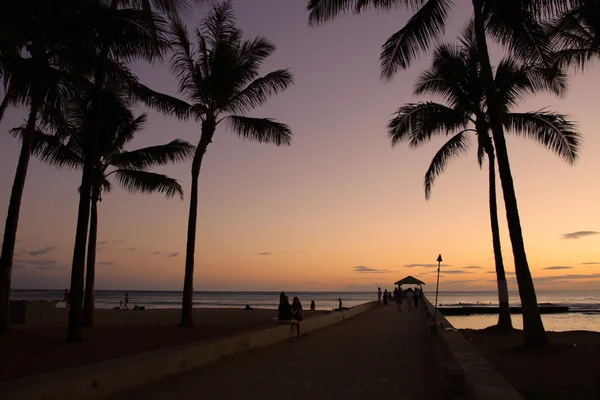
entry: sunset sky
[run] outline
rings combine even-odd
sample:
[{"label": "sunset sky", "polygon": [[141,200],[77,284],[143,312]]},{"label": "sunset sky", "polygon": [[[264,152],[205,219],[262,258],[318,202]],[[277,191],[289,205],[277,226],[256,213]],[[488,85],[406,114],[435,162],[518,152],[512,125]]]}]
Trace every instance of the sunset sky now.
[{"label": "sunset sky", "polygon": [[[369,290],[375,285],[390,288],[393,282],[409,274],[435,286],[435,260],[440,252],[444,258],[440,288],[447,290],[494,290],[494,265],[489,221],[487,167],[478,169],[475,148],[468,155],[454,161],[434,185],[431,201],[424,198],[423,176],[435,151],[445,142],[442,137],[417,150],[401,144],[392,150],[385,126],[395,110],[404,103],[432,99],[412,95],[413,82],[431,60],[427,55],[387,84],[379,79],[379,54],[382,43],[405,24],[408,15],[403,9],[386,15],[373,12],[358,17],[348,16],[314,29],[308,26],[304,0],[237,0],[238,23],[248,37],[262,34],[274,42],[279,50],[266,62],[265,71],[288,67],[295,74],[295,85],[256,111],[254,115],[275,118],[290,125],[295,135],[291,146],[284,148],[241,140],[221,125],[208,151],[201,171],[195,278],[195,290]],[[563,99],[547,96],[525,99],[519,110],[538,110],[546,106],[570,115],[584,135],[580,160],[573,167],[531,141],[508,137],[508,147],[529,263],[538,289],[600,289],[600,135],[596,127],[600,106],[600,66],[593,65],[587,72],[571,75],[568,94]],[[99,246],[96,289],[182,289],[188,200],[165,199],[160,195],[132,195],[116,187],[99,205]],[[76,219],[80,171],[56,170],[32,159],[23,200],[13,272],[13,288],[68,288]],[[20,144],[7,131],[23,123],[27,110],[11,109],[0,125],[0,220],[4,222]],[[149,112],[149,125],[132,144],[132,149],[181,138],[197,144],[201,126]],[[143,82],[155,89],[175,95],[176,84],[166,64],[151,66],[141,63],[134,68]],[[517,289],[502,199],[499,192],[502,242],[511,291]],[[157,170],[179,179],[187,192],[190,185],[190,162]],[[466,0],[453,12],[463,18],[453,20],[446,34],[451,41],[470,15]],[[203,11],[185,17],[190,26],[198,24]],[[496,47],[494,61],[502,54]]]}]

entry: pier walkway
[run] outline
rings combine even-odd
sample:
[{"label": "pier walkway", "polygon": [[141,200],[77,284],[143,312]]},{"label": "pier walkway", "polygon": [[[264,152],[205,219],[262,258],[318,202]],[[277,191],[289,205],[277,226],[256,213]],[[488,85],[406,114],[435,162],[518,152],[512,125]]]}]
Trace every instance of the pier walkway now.
[{"label": "pier walkway", "polygon": [[328,399],[425,399],[432,400],[446,398],[434,360],[422,302],[419,308],[408,312],[405,304],[401,313],[393,303],[387,306],[381,306],[327,328],[309,333],[301,338],[287,341],[276,345],[223,359],[207,367],[164,379],[148,385],[118,393],[108,399],[113,400],[225,399],[230,400],[287,399],[291,400]]}]

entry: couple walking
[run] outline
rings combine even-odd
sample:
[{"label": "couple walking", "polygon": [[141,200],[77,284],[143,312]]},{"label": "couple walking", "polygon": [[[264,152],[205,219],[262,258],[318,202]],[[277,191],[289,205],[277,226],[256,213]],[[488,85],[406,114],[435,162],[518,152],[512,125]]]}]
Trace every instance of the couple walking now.
[{"label": "couple walking", "polygon": [[303,313],[302,305],[298,297],[294,297],[291,306],[289,302],[289,297],[282,291],[280,295],[280,298],[278,310],[278,319],[283,322],[288,322],[291,326],[292,335],[295,326],[296,328],[298,339],[300,336],[300,323],[303,318],[302,312]]}]

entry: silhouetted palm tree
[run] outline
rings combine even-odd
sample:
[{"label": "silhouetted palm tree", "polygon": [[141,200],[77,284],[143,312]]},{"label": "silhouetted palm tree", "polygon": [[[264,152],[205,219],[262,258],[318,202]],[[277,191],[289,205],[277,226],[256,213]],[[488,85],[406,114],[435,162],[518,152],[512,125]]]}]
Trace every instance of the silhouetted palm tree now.
[{"label": "silhouetted palm tree", "polygon": [[[100,156],[98,149],[103,88],[106,81],[111,81],[110,72],[118,72],[124,69],[126,63],[141,59],[152,61],[161,57],[167,49],[167,42],[165,37],[166,15],[176,15],[178,9],[189,5],[188,0],[119,0],[101,1],[99,5],[93,0],[89,0],[97,8],[106,9],[112,18],[110,22],[96,25],[97,38],[92,47],[97,55],[94,62],[90,107],[89,130],[83,147],[85,155],[81,183],[76,232],[71,273],[71,306],[69,310],[69,318],[67,340],[73,342],[81,341],[82,309],[84,297],[84,282],[87,235],[89,225],[94,163]],[[133,94],[144,97],[143,100],[156,106],[159,102],[157,97],[137,84],[135,77],[131,76],[130,88]],[[119,77],[127,77],[127,74],[118,74]],[[171,107],[169,111],[177,111]]]},{"label": "silhouetted palm tree", "polygon": [[[518,58],[548,66],[552,61],[551,47],[540,20],[543,16],[548,17],[568,7],[566,0],[472,0],[475,33],[481,71],[480,78],[488,106],[489,123],[495,147],[515,265],[516,274],[522,306],[525,343],[530,345],[547,344],[547,338],[538,308],[536,295],[526,255],[515,191],[505,142],[500,101],[494,85],[494,77],[488,52],[486,32],[504,45]],[[399,6],[405,6],[415,11],[404,27],[390,37],[382,47],[381,60],[382,77],[389,80],[401,69],[408,68],[417,56],[429,50],[443,33],[455,2],[451,0],[308,0],[309,21],[314,24],[331,20],[341,13],[351,11],[358,14],[368,6],[387,10]]]},{"label": "silhouetted palm tree", "polygon": [[[73,0],[50,0],[46,1],[25,0],[16,2],[3,2],[0,6],[0,78],[4,87],[4,96],[0,105],[0,121],[9,106],[25,107],[29,109],[27,120],[27,128],[23,131],[21,148],[9,202],[0,257],[0,332],[9,328],[10,314],[9,304],[12,266],[21,203],[29,162],[33,140],[33,131],[39,118],[49,114],[60,114],[61,102],[74,91],[76,78],[65,71],[65,64],[76,54],[80,54],[77,61],[83,64],[88,60],[80,51],[82,46],[86,46],[92,34],[88,27],[90,13],[80,13],[80,2]],[[82,40],[78,43],[72,42],[72,36],[78,37]],[[69,33],[64,29],[69,26]]]},{"label": "silhouetted palm tree", "polygon": [[293,134],[288,126],[273,119],[248,117],[247,113],[263,104],[272,96],[286,89],[293,81],[292,73],[285,69],[277,70],[259,77],[259,70],[264,60],[275,51],[275,46],[265,38],[257,37],[251,40],[244,39],[242,32],[235,24],[233,8],[230,1],[214,5],[195,33],[196,46],[192,45],[185,25],[175,17],[172,22],[172,44],[174,52],[171,62],[172,71],[179,81],[179,92],[190,102],[189,109],[195,118],[201,122],[201,133],[192,164],[192,177],[186,251],[186,256],[181,325],[193,326],[192,310],[193,300],[193,278],[197,220],[198,180],[203,158],[218,125],[225,121],[231,130],[243,138],[280,145],[289,145]]},{"label": "silhouetted palm tree", "polygon": [[[152,146],[129,151],[123,149],[145,125],[146,113],[134,118],[132,113],[130,101],[121,94],[105,90],[103,94],[98,151],[99,156],[94,164],[91,195],[91,213],[87,254],[87,262],[85,296],[83,308],[83,326],[94,326],[94,294],[96,249],[98,222],[98,202],[102,200],[102,194],[112,191],[111,175],[122,188],[134,193],[162,193],[167,197],[178,195],[183,199],[183,191],[178,181],[165,175],[146,171],[153,167],[182,161],[193,154],[194,147],[186,141],[176,139],[164,145]],[[34,153],[43,161],[58,167],[81,168],[85,162],[84,146],[88,132],[90,97],[86,96],[78,99],[68,106],[64,120],[60,121],[56,133],[51,135],[36,130]]]},{"label": "silhouetted palm tree", "polygon": [[[425,175],[425,197],[429,199],[435,178],[442,173],[452,159],[467,152],[470,144],[468,134],[475,133],[478,141],[477,158],[481,168],[485,153],[488,157],[490,218],[498,288],[499,310],[498,328],[505,330],[512,328],[507,287],[501,248],[496,199],[495,172],[495,158],[493,144],[489,135],[489,124],[484,94],[479,79],[480,67],[471,24],[463,34],[460,46],[448,44],[440,45],[434,52],[432,67],[421,74],[415,88],[415,94],[441,95],[447,105],[433,102],[407,104],[398,109],[398,115],[388,124],[392,145],[407,139],[412,147],[420,146],[438,135],[453,135],[435,155]],[[509,57],[502,59],[496,70],[495,79],[503,110],[503,123],[506,131],[535,140],[570,163],[577,159],[580,142],[580,136],[573,124],[563,115],[545,110],[522,113],[516,113],[509,110],[527,95],[535,94],[545,89],[558,94],[562,91],[564,83],[561,75],[553,82],[548,82],[536,75],[538,71],[525,67]]]}]

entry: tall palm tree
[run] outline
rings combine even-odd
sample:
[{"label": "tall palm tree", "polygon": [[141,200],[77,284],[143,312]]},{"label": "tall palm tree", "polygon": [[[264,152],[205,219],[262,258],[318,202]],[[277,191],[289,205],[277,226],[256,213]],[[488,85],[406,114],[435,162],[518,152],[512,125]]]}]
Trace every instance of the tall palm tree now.
[{"label": "tall palm tree", "polygon": [[[565,0],[471,0],[479,61],[481,66],[480,78],[488,106],[489,123],[495,148],[502,188],[520,296],[522,302],[525,343],[529,345],[542,345],[548,342],[537,304],[537,299],[526,255],[515,191],[505,141],[500,100],[494,84],[494,76],[489,56],[486,32],[508,48],[516,56],[530,63],[535,62],[547,67],[552,63],[551,47],[541,23],[541,18],[551,16],[567,8],[569,2]],[[404,6],[416,11],[404,27],[390,37],[382,47],[381,58],[382,78],[390,79],[401,69],[406,69],[421,54],[429,50],[442,34],[455,2],[451,0],[308,0],[309,22],[315,24],[331,20],[341,13],[352,11],[358,14],[368,7],[388,10],[398,6]]]},{"label": "tall palm tree", "polygon": [[[446,104],[428,102],[404,105],[398,111],[398,115],[388,123],[390,137],[393,145],[406,140],[414,147],[424,144],[435,135],[451,136],[435,155],[425,175],[425,197],[429,199],[434,181],[445,169],[452,159],[467,152],[470,144],[468,133],[476,134],[478,144],[477,157],[480,168],[485,154],[488,158],[489,178],[489,197],[490,217],[499,299],[499,316],[497,327],[502,330],[512,329],[508,292],[501,248],[496,199],[495,172],[495,157],[493,144],[489,135],[489,125],[484,93],[480,84],[480,67],[477,57],[477,50],[473,35],[472,24],[463,33],[460,46],[444,44],[435,49],[431,68],[421,74],[415,88],[415,94],[441,95]],[[548,110],[518,113],[509,110],[526,96],[544,90],[560,93],[565,86],[561,75],[551,84],[537,76],[538,71],[521,65],[509,56],[500,61],[495,74],[495,83],[502,101],[504,129],[508,132],[535,140],[570,163],[576,161],[580,144],[580,136],[573,124],[563,115]]]},{"label": "tall palm tree", "polygon": [[[80,2],[73,0],[55,0],[47,1],[25,0],[17,2],[3,2],[0,8],[0,78],[3,84],[4,96],[0,105],[0,121],[8,106],[20,106],[29,108],[26,128],[23,133],[21,148],[10,197],[0,258],[0,331],[8,330],[10,320],[10,292],[12,265],[21,203],[33,141],[33,132],[39,117],[49,113],[60,114],[61,103],[76,89],[74,84],[77,79],[65,72],[63,68],[69,53],[80,53],[81,47],[88,42],[91,34],[87,27],[89,20],[80,11]],[[71,40],[72,35],[81,38],[79,45]],[[80,56],[78,62],[85,63],[85,57]],[[66,26],[70,27],[70,35],[65,31]],[[67,50],[65,43],[70,43]]]},{"label": "tall palm tree", "polygon": [[[100,0],[87,0],[92,2],[94,6],[108,9],[108,13],[112,18],[112,22],[96,25],[97,39],[92,49],[97,49],[92,83],[93,87],[90,109],[89,129],[83,149],[86,155],[82,170],[76,232],[71,273],[71,306],[69,312],[67,340],[71,342],[81,341],[82,309],[84,297],[84,282],[87,236],[90,219],[91,192],[93,184],[93,176],[94,164],[99,157],[98,148],[100,132],[100,119],[102,104],[102,94],[108,70],[115,66],[121,66],[128,62],[141,59],[152,61],[160,58],[166,50],[165,15],[176,15],[178,9],[189,6],[188,0],[112,0],[108,2]],[[132,91],[138,88],[136,84],[131,87]]]},{"label": "tall palm tree", "polygon": [[196,46],[192,46],[186,26],[178,18],[173,18],[171,30],[173,51],[171,68],[179,83],[179,91],[189,103],[189,110],[196,120],[201,121],[201,134],[192,162],[192,177],[188,226],[181,326],[193,326],[192,308],[193,302],[193,279],[197,221],[198,179],[204,155],[213,138],[217,127],[222,122],[226,122],[231,130],[243,138],[279,145],[289,145],[293,134],[288,126],[270,118],[257,118],[246,116],[248,112],[262,105],[272,96],[284,90],[293,83],[292,73],[285,69],[276,70],[263,76],[259,76],[259,70],[265,59],[275,51],[275,46],[261,36],[250,40],[244,39],[242,31],[236,27],[232,4],[228,1],[213,6],[195,33]]},{"label": "tall palm tree", "polygon": [[[83,309],[83,326],[94,326],[94,299],[95,265],[98,223],[98,204],[102,199],[102,194],[112,191],[111,175],[124,190],[136,193],[162,193],[168,198],[178,195],[183,199],[183,191],[178,181],[165,175],[149,172],[151,167],[182,161],[193,153],[194,147],[186,141],[177,139],[163,145],[152,146],[129,151],[123,149],[145,125],[146,113],[134,118],[131,109],[133,105],[122,93],[105,90],[103,94],[103,104],[101,112],[100,137],[98,148],[99,156],[94,165],[91,195],[91,213],[87,254],[86,282]],[[69,106],[64,120],[58,121],[59,126],[56,133],[51,135],[36,130],[34,153],[42,160],[60,168],[81,168],[85,162],[84,144],[89,127],[89,95],[78,99]]]}]

